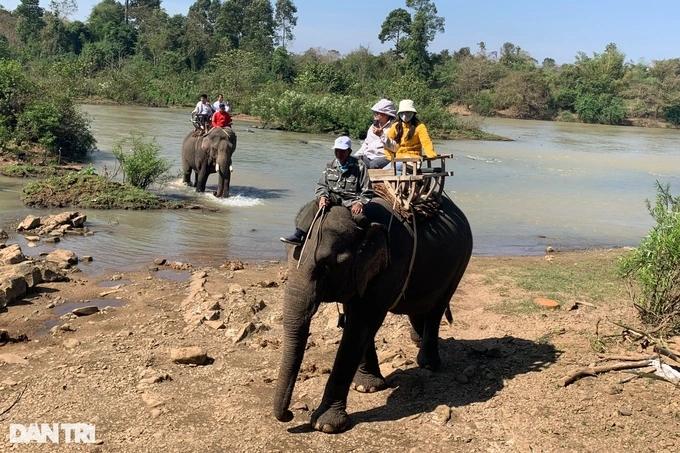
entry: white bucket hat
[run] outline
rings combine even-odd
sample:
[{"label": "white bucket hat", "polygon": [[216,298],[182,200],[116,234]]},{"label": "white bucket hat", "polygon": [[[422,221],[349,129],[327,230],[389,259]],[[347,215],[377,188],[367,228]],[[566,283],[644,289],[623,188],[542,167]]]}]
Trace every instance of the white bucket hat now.
[{"label": "white bucket hat", "polygon": [[340,136],[335,140],[334,144],[333,149],[337,149],[346,150],[351,149],[351,139],[347,136]]},{"label": "white bucket hat", "polygon": [[387,99],[383,98],[371,107],[371,111],[378,113],[382,113],[387,115],[393,118],[396,118],[397,113],[393,102]]},{"label": "white bucket hat", "polygon": [[408,99],[404,99],[399,102],[399,106],[398,113],[407,112],[412,112],[417,113],[417,111],[415,108],[414,103],[412,100]]}]

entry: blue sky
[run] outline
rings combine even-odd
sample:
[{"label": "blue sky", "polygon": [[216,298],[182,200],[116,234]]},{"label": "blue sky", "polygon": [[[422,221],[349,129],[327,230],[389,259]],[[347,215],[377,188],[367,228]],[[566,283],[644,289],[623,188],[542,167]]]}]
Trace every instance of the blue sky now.
[{"label": "blue sky", "polygon": [[[435,0],[440,15],[445,18],[446,32],[437,36],[430,50],[455,49],[466,46],[476,49],[478,42],[485,41],[488,50],[498,49],[506,41],[513,42],[526,50],[540,62],[545,57],[553,57],[560,63],[572,61],[579,50],[589,53],[603,50],[607,43],[616,42],[630,61],[647,61],[680,56],[680,0],[589,0]],[[377,0],[373,1],[351,0],[335,1],[313,0],[293,0],[298,9],[298,25],[294,31],[296,38],[291,47],[293,52],[301,52],[312,46],[338,50],[345,53],[364,45],[375,53],[387,49],[377,38],[382,23],[389,10],[404,6],[405,0]],[[191,1],[163,0],[162,5],[171,14],[186,13]],[[84,20],[97,0],[76,0],[80,8],[73,18]],[[16,7],[18,0],[0,0],[0,4],[11,11]],[[47,6],[50,0],[40,0],[41,6]]]}]

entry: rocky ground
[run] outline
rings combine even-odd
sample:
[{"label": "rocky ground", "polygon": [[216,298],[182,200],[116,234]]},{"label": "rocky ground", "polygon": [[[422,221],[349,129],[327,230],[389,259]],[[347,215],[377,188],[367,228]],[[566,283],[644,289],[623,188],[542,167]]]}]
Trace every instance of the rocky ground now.
[{"label": "rocky ground", "polygon": [[[0,329],[6,330],[0,352],[0,451],[112,451],[117,452],[330,451],[680,451],[680,391],[668,383],[617,372],[582,379],[565,388],[561,379],[578,367],[598,361],[598,352],[635,354],[608,319],[637,324],[624,287],[612,271],[620,250],[553,254],[547,257],[474,258],[453,301],[454,324],[441,326],[442,371],[431,373],[415,366],[416,346],[410,341],[405,317],[390,315],[376,337],[379,356],[390,389],[369,395],[350,391],[348,410],[354,422],[349,432],[327,436],[309,429],[309,413],[319,402],[340,336],[335,304],[324,305],[313,322],[308,348],[293,398],[294,421],[280,424],[270,415],[281,345],[281,304],[286,275],[284,263],[228,263],[218,268],[199,268],[187,263],[168,263],[160,258],[143,271],[92,277],[73,268],[62,270],[71,281],[41,283],[0,313]],[[9,445],[9,423],[82,422],[96,424],[97,445]],[[535,303],[538,296],[559,302],[558,309],[545,309]]]}]

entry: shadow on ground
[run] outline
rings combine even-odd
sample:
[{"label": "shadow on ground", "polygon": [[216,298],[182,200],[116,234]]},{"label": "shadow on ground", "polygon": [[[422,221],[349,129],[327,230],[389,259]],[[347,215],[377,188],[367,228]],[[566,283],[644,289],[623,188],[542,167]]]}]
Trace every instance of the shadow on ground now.
[{"label": "shadow on ground", "polygon": [[[510,336],[499,338],[492,338],[476,340],[464,340],[446,339],[440,340],[441,370],[433,372],[416,367],[404,370],[397,370],[386,377],[389,387],[393,388],[385,405],[360,412],[352,412],[352,407],[347,408],[354,425],[384,421],[393,421],[418,414],[431,412],[438,406],[462,407],[472,403],[486,401],[490,399],[504,387],[504,381],[526,373],[540,372],[559,359],[560,352],[553,345]],[[300,433],[311,431],[311,427],[308,423],[288,431]]]},{"label": "shadow on ground", "polygon": [[[560,354],[553,345],[510,336],[475,340],[460,340],[450,339],[440,340],[441,369],[434,373],[418,368],[397,371],[386,377],[389,386],[395,388],[388,398],[386,405],[361,412],[350,414],[355,424],[381,421],[396,420],[420,413],[432,412],[438,405],[444,404],[453,407],[461,407],[471,403],[487,401],[503,388],[505,380],[522,374],[541,371],[557,360]],[[467,379],[467,383],[459,382]]]}]

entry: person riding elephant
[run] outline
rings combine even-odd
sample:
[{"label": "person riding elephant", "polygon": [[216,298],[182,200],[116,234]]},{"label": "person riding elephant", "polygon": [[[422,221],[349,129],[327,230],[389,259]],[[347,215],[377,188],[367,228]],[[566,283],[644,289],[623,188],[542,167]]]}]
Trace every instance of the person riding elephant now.
[{"label": "person riding elephant", "polygon": [[385,155],[384,146],[380,136],[376,134],[375,130],[388,130],[394,122],[397,114],[394,104],[389,99],[381,99],[371,107],[373,114],[373,125],[368,129],[366,137],[359,150],[354,156],[361,159],[369,169],[380,169],[385,167],[390,162]]},{"label": "person riding elephant", "polygon": [[360,218],[364,207],[373,196],[367,170],[363,162],[351,156],[351,139],[345,135],[335,139],[334,148],[335,159],[328,163],[319,180],[316,192],[316,199],[303,207],[297,217],[295,232],[291,236],[279,238],[282,242],[297,245],[303,242],[317,210],[329,208],[334,205],[339,205],[347,207],[355,217]]},{"label": "person riding elephant", "polygon": [[[217,197],[228,197],[229,193],[231,172],[232,158],[236,148],[237,140],[236,135],[230,127],[214,127],[203,136],[196,136],[193,132],[188,134],[183,141],[182,152],[183,182],[189,186],[195,186],[197,192],[204,192],[208,177],[212,173],[217,172],[219,177],[217,191],[213,194]],[[192,185],[191,172],[195,173],[195,181]]]},{"label": "person riding elephant", "polygon": [[275,418],[285,422],[294,418],[289,406],[305,351],[312,319],[322,302],[339,302],[343,304],[345,317],[344,330],[321,402],[311,416],[311,424],[314,429],[329,433],[339,432],[348,428],[347,399],[350,386],[361,392],[379,391],[387,385],[380,371],[375,346],[375,336],[387,313],[406,314],[420,341],[417,363],[420,367],[436,370],[440,364],[438,348],[438,331],[443,314],[450,318],[449,303],[467,267],[472,252],[472,235],[468,221],[462,211],[447,197],[443,197],[434,216],[406,222],[392,208],[392,204],[376,196],[364,208],[364,214],[371,223],[363,227],[356,223],[348,209],[335,205],[315,222],[304,246],[288,246],[288,279],[284,294],[283,317],[283,345],[273,409]]}]

